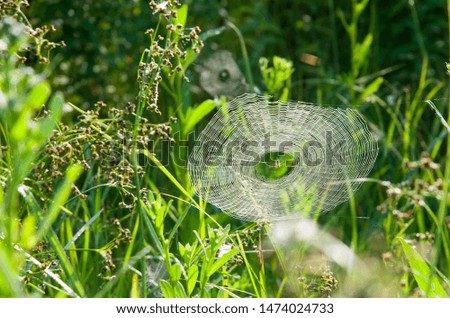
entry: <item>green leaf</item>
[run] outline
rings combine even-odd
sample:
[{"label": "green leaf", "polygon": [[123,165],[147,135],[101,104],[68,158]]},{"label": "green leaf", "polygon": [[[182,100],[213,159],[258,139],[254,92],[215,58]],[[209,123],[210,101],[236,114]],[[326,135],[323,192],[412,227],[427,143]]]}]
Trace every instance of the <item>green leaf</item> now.
[{"label": "green leaf", "polygon": [[[170,243],[177,233],[177,231],[179,227],[184,220],[188,213],[190,209],[190,206],[187,206],[183,211],[182,213],[175,224],[172,228],[169,237],[169,241]],[[182,251],[180,249],[180,254],[183,258],[184,256],[182,255],[184,255]],[[169,204],[171,202],[170,200]]]},{"label": "green leaf", "polygon": [[209,271],[208,275],[211,276],[235,255],[238,253],[238,248],[234,248],[225,254],[214,263],[209,270]]},{"label": "green leaf", "polygon": [[194,264],[194,265],[191,266],[188,271],[187,284],[187,292],[188,296],[190,296],[195,287],[197,280],[199,272],[198,266]]},{"label": "green leaf", "polygon": [[162,255],[164,252],[163,246],[157,233],[155,229],[152,221],[149,216],[149,208],[145,205],[144,201],[142,205],[147,213],[143,214],[143,220],[147,230],[153,242],[155,243],[157,251]]},{"label": "green leaf", "polygon": [[182,272],[181,269],[181,265],[177,263],[176,263],[170,267],[168,271],[170,278],[171,281],[173,282],[177,282],[180,280]]},{"label": "green leaf", "polygon": [[31,116],[30,112],[23,111],[19,116],[15,122],[11,130],[11,137],[12,135],[14,141],[19,142],[25,139],[29,134],[29,128],[27,124],[30,120]]},{"label": "green leaf", "polygon": [[187,4],[183,4],[177,11],[177,17],[176,24],[179,24],[183,25],[184,28],[187,20],[188,12],[188,6]]},{"label": "green leaf", "polygon": [[160,283],[160,287],[163,294],[165,298],[186,298],[188,297],[183,286],[180,282],[178,282],[173,285],[169,284],[167,281],[161,280]]},{"label": "green leaf", "polygon": [[177,282],[174,287],[174,291],[176,299],[177,298],[186,298],[188,297],[184,288],[181,282]]},{"label": "green leaf", "polygon": [[165,298],[175,298],[175,294],[174,289],[167,281],[163,280],[161,280],[160,283],[160,287],[163,294]]},{"label": "green leaf", "polygon": [[204,32],[199,36],[200,40],[204,41],[212,37],[217,36],[224,32],[226,29],[226,27],[222,26],[222,27],[211,29]]},{"label": "green leaf", "polygon": [[40,108],[48,99],[50,95],[51,91],[50,84],[46,81],[42,81],[33,88],[29,94],[26,101],[24,106],[27,111],[30,110],[35,110],[40,109]]},{"label": "green leaf", "polygon": [[430,277],[431,272],[429,267],[425,261],[417,251],[407,243],[404,239],[400,239],[404,252],[407,258],[414,277],[419,287],[423,292],[427,293],[426,297],[449,297],[438,280],[436,276]]},{"label": "green leaf", "polygon": [[285,86],[282,90],[282,92],[280,96],[280,100],[283,101],[287,101],[288,99],[289,93],[289,89],[286,87]]},{"label": "green leaf", "polygon": [[272,60],[272,64],[273,65],[269,66],[269,59],[262,57],[259,60],[259,65],[261,73],[262,74],[264,83],[267,88],[267,93],[275,99],[287,100],[289,92],[290,80],[294,70],[292,61],[278,56],[274,56]]},{"label": "green leaf", "polygon": [[27,250],[28,250],[34,247],[37,242],[35,234],[36,231],[35,231],[37,223],[37,219],[35,215],[31,214],[27,215],[29,216],[26,216],[22,223],[21,239],[20,246]]},{"label": "green leaf", "polygon": [[[34,109],[23,110],[15,122],[11,130],[11,135],[16,142],[25,142],[26,144],[25,149],[23,149],[23,156],[27,152],[32,153],[42,146],[51,135],[55,126],[61,117],[64,100],[62,94],[58,92],[52,98],[49,103],[50,114],[43,119],[37,122],[37,123],[31,120],[34,115]],[[42,98],[38,101],[40,106],[45,102],[48,95],[47,93],[43,93]],[[27,107],[34,107],[33,104]],[[40,89],[45,91],[45,87]],[[33,124],[30,128],[31,121]]]},{"label": "green leaf", "polygon": [[197,58],[199,54],[197,53],[191,48],[192,49],[187,50],[186,60],[181,61],[183,68],[183,69],[187,69]]},{"label": "green leaf", "polygon": [[363,12],[367,5],[369,1],[370,0],[365,0],[361,1],[362,2],[356,4],[355,9],[355,15],[358,16]]},{"label": "green leaf", "polygon": [[216,108],[216,104],[214,101],[210,100],[206,100],[199,105],[193,109],[194,108],[188,108],[185,116],[186,120],[184,125],[183,128],[183,134],[186,135],[194,128],[196,124],[197,124],[206,116],[212,111]]},{"label": "green leaf", "polygon": [[378,77],[367,86],[364,90],[361,95],[361,101],[363,101],[363,102],[369,97],[374,94],[378,91],[380,86],[383,84],[384,80],[382,77]]},{"label": "green leaf", "polygon": [[64,103],[64,98],[62,92],[56,92],[51,98],[49,103],[50,115],[48,116],[40,122],[39,128],[41,139],[47,140],[57,123],[60,119],[62,115],[62,111]]},{"label": "green leaf", "polygon": [[183,259],[184,260],[186,261],[186,250],[184,246],[179,242],[178,243],[178,248],[180,255]]},{"label": "green leaf", "polygon": [[85,223],[69,241],[64,247],[64,250],[68,250],[72,244],[73,244],[80,238],[82,234],[86,232],[87,235],[89,235],[89,233],[85,231],[92,225],[92,224],[103,212],[103,208],[101,209]]},{"label": "green leaf", "polygon": [[168,206],[163,206],[162,203],[162,199],[160,195],[158,195],[157,194],[155,203],[153,205],[153,209],[154,207],[156,217],[154,221],[156,231],[157,231],[158,235],[162,238],[164,237],[164,221],[166,217],[170,204],[166,205]]},{"label": "green leaf", "polygon": [[5,245],[0,244],[0,258],[1,262],[0,281],[0,294],[2,297],[26,297],[24,292],[22,283],[17,279],[18,275],[17,271],[18,271],[17,265],[9,255],[9,251],[5,251]]},{"label": "green leaf", "polygon": [[[352,58],[353,59],[354,67],[355,72],[359,72],[365,60],[366,61],[368,57],[369,50],[373,41],[373,36],[369,32],[362,43],[357,43],[354,50]],[[356,76],[359,74],[353,74]]]},{"label": "green leaf", "polygon": [[139,298],[139,277],[137,273],[133,273],[132,277],[132,281],[130,294],[130,298]]},{"label": "green leaf", "polygon": [[150,153],[147,149],[142,149],[142,153],[157,166],[179,190],[189,199],[196,208],[201,209],[201,208],[197,203],[192,197],[190,193],[184,188],[172,174],[158,159],[154,154]]}]

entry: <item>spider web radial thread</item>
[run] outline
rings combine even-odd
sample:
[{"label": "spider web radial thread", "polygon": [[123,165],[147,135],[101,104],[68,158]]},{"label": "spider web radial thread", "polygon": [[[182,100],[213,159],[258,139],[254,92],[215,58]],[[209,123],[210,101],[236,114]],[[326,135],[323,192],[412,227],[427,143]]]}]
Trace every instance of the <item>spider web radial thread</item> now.
[{"label": "spider web radial thread", "polygon": [[[225,104],[213,117],[201,133],[189,157],[188,170],[191,182],[197,194],[226,213],[241,220],[268,221],[281,218],[288,214],[330,210],[348,199],[361,185],[360,178],[365,177],[373,167],[378,151],[376,140],[363,119],[354,109],[338,109],[300,102],[271,102],[268,98],[252,94],[244,94]],[[270,180],[259,174],[257,168],[268,154],[272,153],[288,154],[294,160],[290,172],[279,178]]]}]

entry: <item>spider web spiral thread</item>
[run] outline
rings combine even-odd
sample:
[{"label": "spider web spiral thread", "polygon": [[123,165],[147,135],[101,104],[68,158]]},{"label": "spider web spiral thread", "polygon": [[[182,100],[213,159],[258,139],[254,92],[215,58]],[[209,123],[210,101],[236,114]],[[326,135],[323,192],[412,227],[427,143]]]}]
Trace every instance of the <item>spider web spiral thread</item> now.
[{"label": "spider web spiral thread", "polygon": [[[357,179],[365,177],[373,167],[378,151],[376,140],[363,119],[354,109],[338,109],[300,102],[271,102],[268,98],[252,94],[244,94],[227,103],[212,118],[200,135],[189,158],[188,170],[192,185],[199,195],[228,214],[241,220],[266,221],[277,219],[292,213],[306,213],[316,211],[328,211],[345,201],[361,186]],[[288,173],[278,178],[270,179],[258,172],[258,165],[265,163],[263,158],[272,153],[286,154],[295,159]]]}]

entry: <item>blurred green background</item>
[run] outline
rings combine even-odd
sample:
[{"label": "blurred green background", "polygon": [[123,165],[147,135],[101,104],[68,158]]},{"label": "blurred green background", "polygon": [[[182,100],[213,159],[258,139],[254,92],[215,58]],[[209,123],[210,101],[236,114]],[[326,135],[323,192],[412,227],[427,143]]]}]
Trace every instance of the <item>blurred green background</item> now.
[{"label": "blurred green background", "polygon": [[[337,12],[349,19],[351,15],[351,1],[319,0],[314,2],[297,0],[293,1],[219,1],[198,0],[185,2],[189,5],[188,27],[197,25],[205,31],[223,26],[225,18],[238,26],[247,44],[251,66],[257,84],[262,85],[258,67],[258,58],[277,55],[293,61],[295,72],[292,77],[292,99],[305,101],[338,104],[337,94],[341,94],[346,98],[350,98],[347,75],[351,72],[351,55],[349,38]],[[36,0],[27,11],[33,25],[54,24],[57,30],[50,38],[55,41],[64,40],[68,47],[55,49],[57,68],[53,75],[53,84],[64,91],[70,100],[77,104],[89,105],[99,100],[118,103],[133,100],[137,86],[135,80],[139,58],[148,41],[143,31],[155,24],[155,15],[149,15],[147,1],[116,1],[112,3],[90,0],[78,2]],[[367,34],[373,34],[373,43],[363,65],[360,78],[382,71],[387,72],[384,77],[388,84],[382,87],[382,94],[395,99],[404,89],[415,90],[420,75],[422,55],[427,53],[429,60],[428,75],[440,81],[447,79],[444,64],[447,59],[448,52],[446,8],[444,0],[417,1],[413,13],[408,1],[390,1],[372,0],[358,20],[358,38],[361,42]],[[204,53],[218,48],[232,51],[238,62],[243,66],[241,50],[235,34],[229,30],[207,41]],[[318,66],[302,62],[305,54],[312,55],[318,59]],[[417,15],[420,20],[420,27],[414,24],[413,14]]]}]

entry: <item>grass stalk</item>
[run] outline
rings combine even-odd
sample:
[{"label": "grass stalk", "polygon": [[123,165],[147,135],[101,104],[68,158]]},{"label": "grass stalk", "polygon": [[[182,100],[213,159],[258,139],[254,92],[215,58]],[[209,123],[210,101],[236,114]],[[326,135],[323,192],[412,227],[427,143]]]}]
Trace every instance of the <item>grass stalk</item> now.
[{"label": "grass stalk", "polygon": [[254,82],[252,74],[250,62],[245,43],[245,41],[240,31],[237,27],[236,25],[229,21],[225,22],[229,28],[230,27],[236,34],[239,40],[240,45],[245,64],[245,71],[247,79],[249,84],[250,92],[254,92]]}]

